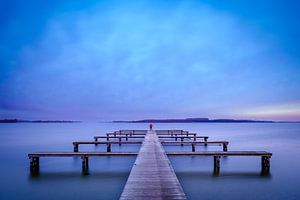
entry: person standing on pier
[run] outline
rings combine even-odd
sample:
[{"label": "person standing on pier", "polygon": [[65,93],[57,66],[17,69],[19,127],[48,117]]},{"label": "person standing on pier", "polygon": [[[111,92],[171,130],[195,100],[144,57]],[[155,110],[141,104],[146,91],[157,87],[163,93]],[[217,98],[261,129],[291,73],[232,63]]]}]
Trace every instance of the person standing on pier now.
[{"label": "person standing on pier", "polygon": [[149,126],[150,128],[151,131],[153,127],[153,126],[151,122]]}]

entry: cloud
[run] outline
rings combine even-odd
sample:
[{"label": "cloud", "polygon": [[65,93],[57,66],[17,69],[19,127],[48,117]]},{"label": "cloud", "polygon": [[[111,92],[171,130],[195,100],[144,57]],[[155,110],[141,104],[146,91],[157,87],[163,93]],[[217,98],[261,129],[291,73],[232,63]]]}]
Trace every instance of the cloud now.
[{"label": "cloud", "polygon": [[[250,28],[236,17],[213,9],[207,6],[198,3],[178,2],[168,8],[158,3],[151,4],[147,1],[137,4],[99,4],[90,9],[64,13],[51,19],[37,42],[25,47],[18,58],[18,66],[7,82],[5,90],[6,98],[2,100],[2,105],[11,105],[6,102],[13,102],[34,110],[45,110],[34,112],[32,116],[49,116],[53,113],[59,114],[64,117],[95,118],[103,119],[114,118],[167,117],[192,115],[211,116],[220,114],[229,107],[234,107],[246,104],[258,104],[273,101],[274,97],[279,101],[284,101],[288,98],[295,98],[300,97],[299,92],[284,97],[289,91],[295,91],[299,76],[290,58],[278,50],[272,42],[265,39],[259,31]],[[278,95],[271,91],[273,86],[282,85],[283,89],[278,88]],[[283,74],[288,77],[285,82],[280,78]]]}]

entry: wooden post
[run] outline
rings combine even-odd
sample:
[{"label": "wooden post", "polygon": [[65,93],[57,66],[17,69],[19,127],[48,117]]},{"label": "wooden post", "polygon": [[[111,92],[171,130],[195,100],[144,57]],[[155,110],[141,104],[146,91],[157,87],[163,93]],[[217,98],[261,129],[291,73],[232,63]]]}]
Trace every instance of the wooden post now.
[{"label": "wooden post", "polygon": [[223,151],[226,152],[227,152],[227,143],[223,143]]},{"label": "wooden post", "polygon": [[82,174],[84,175],[88,175],[89,173],[89,167],[88,158],[89,157],[85,156],[80,157],[82,158]]},{"label": "wooden post", "polygon": [[78,143],[74,143],[73,146],[74,144],[74,152],[78,152],[78,145],[79,147]]},{"label": "wooden post", "polygon": [[94,137],[95,142],[99,141],[98,140],[98,138],[96,137]]},{"label": "wooden post", "polygon": [[196,141],[196,132],[194,135],[194,141]]},{"label": "wooden post", "polygon": [[130,132],[130,136],[132,136],[132,132]]},{"label": "wooden post", "polygon": [[171,131],[171,135],[173,138],[173,131]]},{"label": "wooden post", "polygon": [[262,156],[261,159],[261,170],[262,174],[269,174],[270,170],[270,157],[268,156]]},{"label": "wooden post", "polygon": [[195,145],[196,144],[192,143],[192,152],[195,152]]},{"label": "wooden post", "polygon": [[[181,143],[182,141],[183,143],[183,139],[185,138],[181,137]],[[183,145],[183,144],[182,142],[181,145],[182,147]]]},{"label": "wooden post", "polygon": [[219,175],[220,171],[220,156],[214,156],[214,173],[215,175]]},{"label": "wooden post", "polygon": [[116,132],[114,132],[114,136],[116,137]]},{"label": "wooden post", "polygon": [[126,141],[128,141],[128,134],[126,134]]},{"label": "wooden post", "polygon": [[[204,141],[207,142],[207,137],[204,137]],[[205,146],[207,146],[207,143],[205,143]]]},{"label": "wooden post", "polygon": [[175,134],[175,141],[177,141],[177,134]]},{"label": "wooden post", "polygon": [[107,152],[111,152],[111,143],[107,143]]},{"label": "wooden post", "polygon": [[121,137],[119,137],[119,146],[121,146]]},{"label": "wooden post", "polygon": [[187,130],[186,135],[187,136],[189,136],[189,132]]},{"label": "wooden post", "polygon": [[107,132],[106,137],[107,135],[106,140],[109,141],[109,134]]},{"label": "wooden post", "polygon": [[39,157],[31,157],[30,160],[30,171],[32,175],[37,175],[39,172]]}]

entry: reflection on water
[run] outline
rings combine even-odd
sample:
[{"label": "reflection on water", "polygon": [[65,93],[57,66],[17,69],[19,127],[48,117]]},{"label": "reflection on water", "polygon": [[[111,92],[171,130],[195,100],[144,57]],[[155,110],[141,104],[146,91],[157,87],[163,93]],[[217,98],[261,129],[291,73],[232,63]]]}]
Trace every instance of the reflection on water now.
[{"label": "reflection on water", "polygon": [[257,172],[224,172],[217,176],[216,177],[213,173],[207,172],[178,172],[177,175],[178,177],[182,177],[190,179],[201,179],[201,180],[214,178],[217,179],[228,179],[226,180],[233,179],[262,179],[260,178],[267,179],[271,179],[272,177],[272,175],[270,174],[262,176],[261,173]]},{"label": "reflection on water", "polygon": [[[27,124],[0,124],[0,138],[2,142],[0,147],[1,163],[0,167],[2,174],[0,181],[0,199],[114,199],[118,199],[125,184],[136,157],[92,157],[89,161],[89,169],[90,175],[84,177],[81,173],[81,158],[40,158],[40,174],[34,177],[29,174],[29,160],[26,153],[41,151],[73,151],[72,141],[93,141],[93,135],[103,135],[107,132],[120,129],[147,129],[148,124],[85,123],[65,124]],[[228,150],[263,150],[272,152],[271,165],[271,173],[267,176],[261,176],[260,171],[261,167],[260,157],[221,157],[220,176],[213,176],[213,157],[169,157],[178,178],[185,192],[189,199],[300,199],[298,188],[300,181],[300,124],[209,124],[201,123],[199,124],[154,124],[155,129],[183,129],[209,136],[209,141],[229,141]],[[123,151],[134,152],[139,150],[140,145],[112,145],[112,152]],[[79,151],[89,151],[106,152],[106,145],[80,145]],[[222,151],[222,146],[216,145],[196,145],[196,151]],[[168,151],[191,151],[191,146],[163,146]]]},{"label": "reflection on water", "polygon": [[81,175],[80,172],[67,172],[69,171],[62,172],[64,171],[58,172],[52,172],[48,171],[50,172],[43,172],[36,176],[33,176],[29,174],[28,177],[30,181],[42,182],[55,181],[67,180],[67,179],[71,180],[73,179],[92,180],[107,179],[111,178],[113,179],[121,177],[126,177],[130,174],[126,172],[113,172],[109,173],[105,172],[94,172],[93,171],[92,176],[89,176]]}]

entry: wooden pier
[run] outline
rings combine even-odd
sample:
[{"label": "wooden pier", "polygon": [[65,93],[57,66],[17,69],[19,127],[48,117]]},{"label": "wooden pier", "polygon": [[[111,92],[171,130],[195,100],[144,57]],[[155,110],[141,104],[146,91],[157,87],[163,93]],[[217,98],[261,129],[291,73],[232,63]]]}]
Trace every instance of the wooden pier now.
[{"label": "wooden pier", "polygon": [[[123,137],[127,142],[129,138],[130,139],[141,139],[145,138],[145,135],[129,135],[131,134],[112,135],[109,133],[105,135],[107,136],[94,136],[94,141],[97,142],[99,138],[100,139],[106,139],[106,141],[109,141],[111,139],[118,139],[119,142],[121,142]],[[164,139],[175,139],[176,142],[179,138],[183,143],[184,139],[186,139],[191,140],[192,138],[195,142],[198,139],[204,139],[205,143],[208,139],[208,136],[198,136],[194,133],[193,132],[193,136],[188,135],[188,132],[185,136],[185,134],[164,135],[158,135],[159,138]]]},{"label": "wooden pier", "polygon": [[270,159],[272,155],[273,154],[265,151],[229,151],[225,152],[213,151],[205,151],[203,152],[194,152],[190,153],[182,152],[168,152],[167,155],[170,156],[209,156],[214,158],[214,173],[215,175],[219,175],[220,171],[220,157],[223,156],[256,156],[261,157],[261,174],[265,175],[270,173]]},{"label": "wooden pier", "polygon": [[81,153],[75,152],[77,153],[71,152],[42,152],[38,153],[32,153],[28,154],[28,156],[30,160],[30,171],[32,175],[36,175],[39,174],[40,164],[40,158],[43,157],[81,157],[82,161],[82,172],[85,176],[89,174],[89,157],[96,157],[115,156],[135,156],[139,155],[135,152],[120,152],[108,153],[88,152],[79,152]]},{"label": "wooden pier", "polygon": [[111,142],[73,142],[74,150],[74,152],[78,152],[79,150],[79,145],[84,144],[91,144],[98,145],[103,144],[107,146],[107,152],[111,152],[111,148],[112,144],[116,144],[121,145],[121,144],[134,145],[138,145],[143,143],[141,142],[115,142],[109,141]]},{"label": "wooden pier", "polygon": [[[40,158],[49,157],[80,157],[82,160],[82,173],[85,175],[89,174],[89,157],[122,156],[137,156],[136,160],[123,191],[120,199],[187,199],[170,163],[168,156],[208,156],[213,158],[213,173],[218,176],[220,172],[220,157],[239,156],[252,156],[261,157],[261,174],[270,174],[270,159],[273,154],[265,151],[228,151],[228,141],[207,141],[209,136],[197,136],[197,134],[181,130],[158,130],[154,131],[140,130],[122,130],[111,133],[107,133],[106,136],[94,136],[94,141],[77,141],[72,143],[75,152],[50,152],[32,153],[28,154],[30,161],[30,170],[31,174],[35,175],[39,173],[40,165]],[[139,152],[112,152],[112,145],[141,145]],[[191,145],[191,152],[165,152],[162,145]],[[106,152],[79,152],[79,145],[106,145]],[[196,145],[219,145],[223,147],[222,151],[196,151]],[[143,139],[143,141],[127,141],[130,139]],[[175,141],[167,141],[162,139],[175,139]],[[104,139],[107,141],[98,141],[98,139]],[[201,142],[196,139],[203,139]],[[118,139],[116,141],[109,139]]]},{"label": "wooden pier", "polygon": [[[183,135],[189,136],[194,135],[195,137],[196,133],[191,133],[187,131],[181,130],[155,130],[156,134],[159,135],[166,135],[168,136]],[[131,135],[129,136],[136,135],[146,135],[147,131],[148,130],[118,130],[120,131],[115,131],[112,133],[107,133],[108,136],[113,135],[113,136],[122,135]]]},{"label": "wooden pier", "polygon": [[197,141],[199,142],[195,141],[185,142],[176,142],[162,141],[161,144],[164,145],[182,145],[180,146],[187,145],[191,145],[192,149],[192,152],[195,152],[196,149],[196,145],[206,145],[204,146],[211,145],[222,145],[223,147],[223,151],[227,151],[229,142],[227,141],[207,141],[203,142]]},{"label": "wooden pier", "polygon": [[160,142],[158,137],[154,131],[149,131],[141,147],[138,155],[136,160],[120,198],[121,200],[138,199],[187,199],[180,184]]},{"label": "wooden pier", "polygon": [[[204,146],[211,145],[222,145],[223,147],[223,151],[227,151],[227,147],[229,143],[228,141],[210,141],[204,142],[198,141],[182,142],[178,142],[162,141],[161,144],[164,145],[180,145],[182,146],[187,145],[191,145],[192,148],[192,152],[195,152],[196,148],[196,145],[206,145]],[[91,144],[96,145],[100,145],[102,144],[107,146],[107,152],[111,152],[112,145],[114,144],[123,145],[121,144],[130,145],[139,145],[143,143],[142,141],[132,141],[134,142],[128,141],[122,142],[114,141],[98,142],[100,141],[95,142],[89,141],[83,142],[85,141],[81,141],[79,142],[73,142],[74,152],[78,152],[79,150],[79,145],[87,145]]]}]

